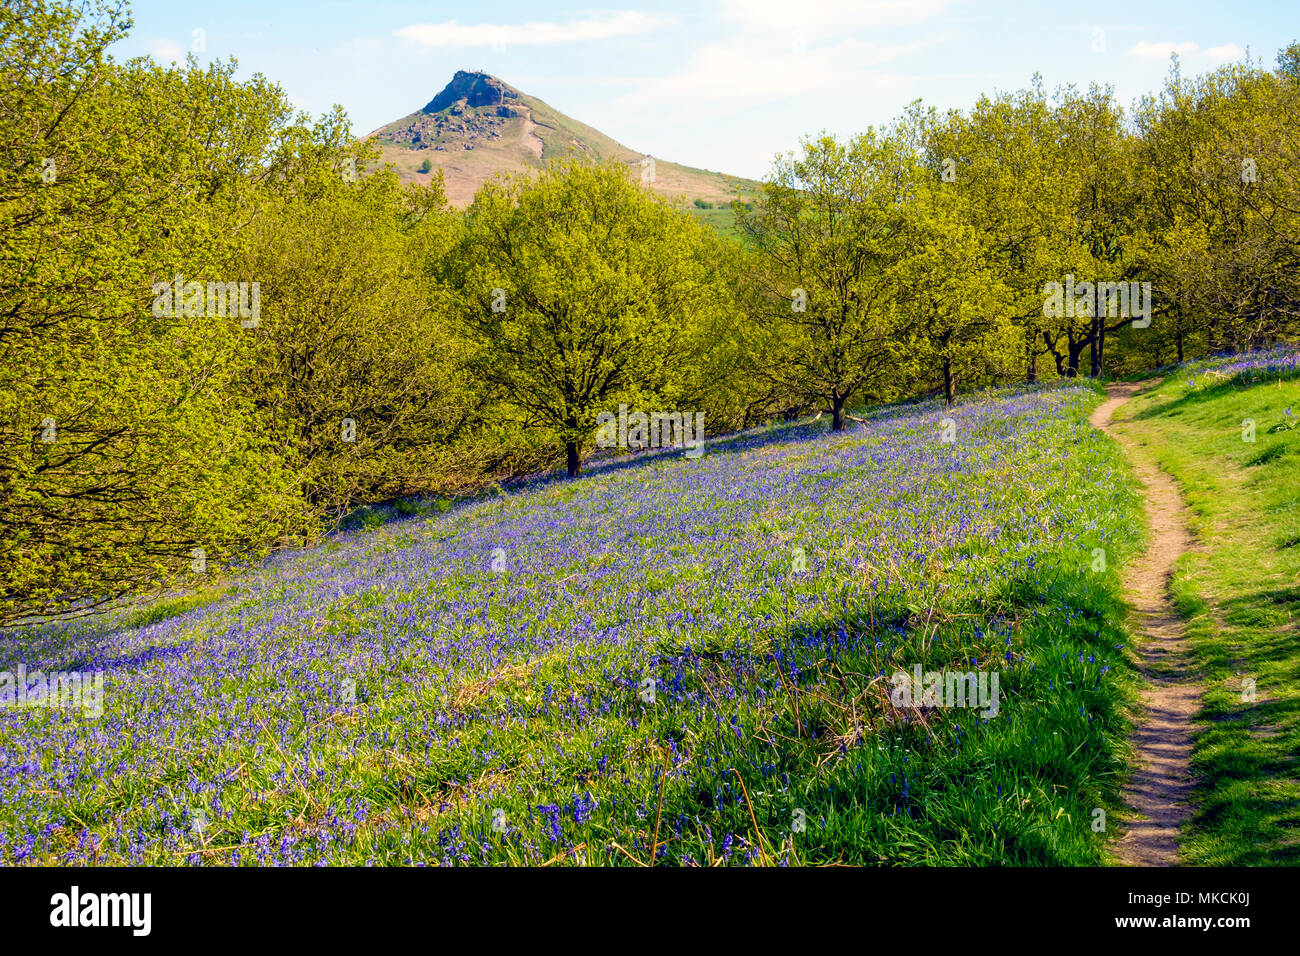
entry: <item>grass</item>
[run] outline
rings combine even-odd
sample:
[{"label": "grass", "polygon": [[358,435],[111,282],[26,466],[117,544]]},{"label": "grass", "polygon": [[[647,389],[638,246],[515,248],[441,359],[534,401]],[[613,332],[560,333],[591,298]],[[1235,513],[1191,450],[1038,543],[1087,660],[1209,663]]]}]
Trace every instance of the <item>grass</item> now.
[{"label": "grass", "polygon": [[[1192,769],[1202,781],[1182,850],[1188,862],[1200,865],[1300,864],[1300,429],[1286,427],[1300,405],[1300,375],[1258,372],[1244,376],[1215,372],[1219,362],[1179,370],[1120,410],[1121,428],[1151,447],[1161,467],[1178,480],[1192,515],[1197,547],[1179,561],[1173,584],[1176,603],[1187,624],[1205,689],[1204,708],[1198,722]],[[1244,441],[1243,421],[1255,421],[1254,442]]]},{"label": "grass", "polygon": [[204,588],[197,590],[169,595],[153,601],[144,606],[127,611],[115,625],[124,630],[140,629],[209,605],[226,596],[226,589],[218,588]]},{"label": "grass", "polygon": [[721,235],[734,238],[740,235],[735,226],[735,214],[728,203],[723,202],[719,207],[704,209],[693,206],[688,207],[688,211]]},{"label": "grass", "polygon": [[[1138,504],[1120,449],[1085,423],[1097,393],[1070,385],[982,396],[949,411],[929,403],[879,410],[841,436],[797,422],[711,442],[699,460],[668,451],[598,464],[577,481],[544,480],[509,494],[371,518],[313,550],[281,556],[239,580],[217,601],[126,623],[76,624],[13,635],[0,650],[0,666],[101,668],[107,675],[102,718],[46,708],[0,709],[0,863],[309,864],[1098,864],[1107,858],[1098,811],[1115,812],[1126,761],[1124,707],[1133,695],[1116,569],[1137,544]],[[916,664],[924,670],[1000,676],[998,711],[901,703],[890,692]],[[941,442],[943,418],[957,421],[957,441]]]}]

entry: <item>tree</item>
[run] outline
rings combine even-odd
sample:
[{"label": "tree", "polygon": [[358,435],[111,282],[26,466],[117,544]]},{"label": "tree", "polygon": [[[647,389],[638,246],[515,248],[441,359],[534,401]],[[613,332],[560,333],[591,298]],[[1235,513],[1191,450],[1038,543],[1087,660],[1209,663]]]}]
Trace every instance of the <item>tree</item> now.
[{"label": "tree", "polygon": [[1015,340],[1010,322],[1010,292],[1000,279],[992,252],[982,233],[971,224],[969,212],[958,193],[946,189],[943,181],[923,181],[907,205],[907,224],[901,232],[900,255],[889,276],[896,289],[914,377],[924,384],[938,380],[948,407],[955,403],[958,384],[961,380],[981,378],[988,383],[1004,378],[1010,373],[1010,362],[1015,353]]},{"label": "tree", "polygon": [[1300,87],[1286,72],[1286,52],[1279,60],[1283,67],[1276,75],[1244,64],[1230,64],[1195,80],[1185,80],[1175,67],[1160,95],[1145,98],[1138,111],[1137,124],[1144,202],[1140,222],[1146,238],[1146,256],[1172,303],[1176,354],[1264,346],[1296,332],[1300,310],[1300,287],[1295,279],[1300,262],[1300,179],[1295,172],[1300,150],[1293,117],[1300,104]]},{"label": "tree", "polygon": [[738,226],[758,255],[753,277],[752,307],[766,334],[764,360],[755,369],[799,402],[824,402],[834,431],[844,430],[846,405],[855,394],[881,398],[893,393],[892,366],[898,343],[893,333],[896,315],[890,271],[899,252],[900,207],[914,178],[907,153],[894,141],[871,130],[846,144],[828,136],[804,141],[801,153],[779,156],[755,209],[738,208]]},{"label": "tree", "polygon": [[232,82],[233,64],[165,71],[146,60],[116,65],[102,51],[129,26],[113,8],[22,0],[0,10],[0,88],[0,371],[0,625],[34,613],[92,609],[127,591],[163,582],[297,528],[301,517],[274,441],[258,429],[253,409],[235,386],[243,331],[238,314],[210,315],[205,306],[161,309],[158,289],[180,275],[224,282],[248,279],[228,269],[243,241],[240,225],[289,110],[283,96],[258,77],[244,85]]},{"label": "tree", "polygon": [[631,181],[624,169],[571,162],[551,166],[534,179],[522,176],[482,187],[467,211],[459,242],[443,273],[458,293],[462,329],[472,345],[470,369],[496,395],[521,427],[542,432],[562,445],[568,475],[576,476],[597,426],[598,413],[624,401],[633,406],[657,403],[665,411],[700,394],[705,342],[726,319],[729,297],[711,257],[717,241],[693,217],[673,209]]},{"label": "tree", "polygon": [[1005,307],[1018,329],[1025,381],[1037,381],[1039,357],[1051,349],[1052,324],[1044,320],[1043,285],[1071,271],[1081,242],[1077,201],[1083,187],[1077,161],[1037,76],[1029,89],[993,97],[981,96],[966,116],[954,110],[942,115],[914,104],[906,113],[903,122],[921,154],[930,182],[959,197],[963,215],[987,247],[988,260],[1009,295]]},{"label": "tree", "polygon": [[439,175],[429,186],[404,187],[390,168],[360,179],[339,174],[339,164],[365,165],[374,155],[355,151],[346,119],[337,109],[314,126],[306,140],[294,144],[295,155],[318,155],[318,161],[266,198],[260,214],[248,230],[250,242],[242,267],[262,284],[261,325],[249,333],[242,388],[256,406],[261,427],[278,438],[303,496],[313,509],[337,518],[355,503],[424,489],[454,458],[455,442],[470,430],[482,398],[463,382],[462,345],[446,319],[451,299],[425,265],[446,255],[451,242],[451,219]]},{"label": "tree", "polygon": [[1293,82],[1300,82],[1300,43],[1293,42],[1280,51],[1277,57],[1278,73],[1288,78]]}]

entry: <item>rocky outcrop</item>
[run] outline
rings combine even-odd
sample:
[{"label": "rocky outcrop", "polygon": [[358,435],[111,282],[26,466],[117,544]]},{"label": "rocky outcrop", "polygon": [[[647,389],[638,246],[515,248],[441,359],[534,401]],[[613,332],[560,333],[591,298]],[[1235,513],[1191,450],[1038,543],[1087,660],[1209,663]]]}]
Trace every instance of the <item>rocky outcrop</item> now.
[{"label": "rocky outcrop", "polygon": [[476,109],[483,107],[501,106],[516,101],[518,97],[517,91],[495,77],[481,72],[462,71],[456,72],[451,81],[440,93],[423,108],[422,113],[436,113],[454,106],[462,106]]}]

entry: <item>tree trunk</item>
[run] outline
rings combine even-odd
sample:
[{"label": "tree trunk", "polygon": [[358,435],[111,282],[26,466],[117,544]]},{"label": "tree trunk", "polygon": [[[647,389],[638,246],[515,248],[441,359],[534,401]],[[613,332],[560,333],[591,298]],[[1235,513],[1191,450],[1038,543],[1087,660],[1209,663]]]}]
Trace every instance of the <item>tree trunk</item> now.
[{"label": "tree trunk", "polygon": [[1043,332],[1043,339],[1054,360],[1058,377],[1065,377],[1066,371],[1063,357],[1055,347],[1055,343],[1047,332]]},{"label": "tree trunk", "polygon": [[943,361],[944,390],[946,406],[951,407],[954,402],[954,381],[950,358],[945,357]]},{"label": "tree trunk", "polygon": [[581,471],[581,462],[579,445],[575,442],[566,442],[566,455],[567,473],[570,478],[576,477]]},{"label": "tree trunk", "polygon": [[1098,319],[1094,318],[1092,324],[1091,334],[1089,338],[1090,352],[1090,377],[1096,378],[1100,373],[1099,333],[1098,328],[1100,323]]},{"label": "tree trunk", "polygon": [[1066,370],[1066,376],[1072,378],[1077,377],[1080,364],[1080,360],[1084,347],[1088,344],[1088,340],[1082,340],[1076,343],[1069,343],[1068,348],[1068,364]]},{"label": "tree trunk", "polygon": [[846,419],[845,412],[845,405],[847,400],[847,396],[841,397],[833,393],[832,396],[832,432],[841,432],[845,430]]}]

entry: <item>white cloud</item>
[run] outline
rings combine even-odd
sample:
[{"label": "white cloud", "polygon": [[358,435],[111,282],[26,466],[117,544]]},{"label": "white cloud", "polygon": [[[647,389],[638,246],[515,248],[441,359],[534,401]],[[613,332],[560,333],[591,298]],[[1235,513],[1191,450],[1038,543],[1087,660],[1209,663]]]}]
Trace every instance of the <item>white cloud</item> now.
[{"label": "white cloud", "polygon": [[918,36],[914,28],[896,42],[877,40],[877,28],[918,25],[941,18],[957,0],[778,0],[718,0],[717,21],[723,37],[695,48],[682,66],[665,76],[641,78],[619,104],[622,109],[636,109],[667,102],[673,103],[675,114],[715,115],[776,100],[817,96],[847,103],[902,86],[903,76],[881,71],[880,67],[938,42],[936,36]]},{"label": "white cloud", "polygon": [[847,40],[833,46],[806,47],[803,38],[786,38],[779,43],[711,43],[696,49],[685,67],[664,77],[643,79],[622,101],[621,107],[630,109],[656,102],[675,101],[679,108],[704,113],[734,110],[739,104],[754,105],[767,101],[838,91],[852,91],[852,97],[863,97],[881,89],[898,85],[902,79],[878,73],[869,68],[903,56],[922,45],[916,42],[887,48]]},{"label": "white cloud", "polygon": [[1195,53],[1199,48],[1198,44],[1189,41],[1181,43],[1165,42],[1153,43],[1146,41],[1140,41],[1128,50],[1131,55],[1142,57],[1155,57],[1167,60],[1172,54],[1185,55]]},{"label": "white cloud", "polygon": [[1245,55],[1245,50],[1232,43],[1202,49],[1196,42],[1187,41],[1182,43],[1141,41],[1128,50],[1130,55],[1145,58],[1168,59],[1173,53],[1185,57],[1193,57],[1202,63],[1217,64],[1239,59]]},{"label": "white cloud", "polygon": [[908,25],[931,21],[946,13],[957,0],[799,0],[793,3],[788,0],[720,0],[719,18],[748,30],[792,34],[817,34],[863,27]]},{"label": "white cloud", "polygon": [[1205,52],[1205,56],[1211,60],[1225,62],[1240,59],[1245,55],[1245,51],[1234,44],[1226,44],[1209,48]]},{"label": "white cloud", "polygon": [[671,19],[652,16],[636,11],[622,11],[563,23],[551,22],[531,22],[520,24],[462,24],[454,20],[433,24],[415,24],[393,31],[395,36],[412,41],[425,48],[555,44],[606,39],[621,36],[641,35],[677,21]]},{"label": "white cloud", "polygon": [[158,39],[151,42],[148,47],[150,54],[161,63],[168,63],[174,61],[183,61],[185,57],[185,50],[174,42],[167,39]]}]

